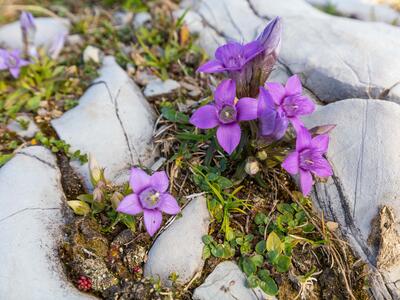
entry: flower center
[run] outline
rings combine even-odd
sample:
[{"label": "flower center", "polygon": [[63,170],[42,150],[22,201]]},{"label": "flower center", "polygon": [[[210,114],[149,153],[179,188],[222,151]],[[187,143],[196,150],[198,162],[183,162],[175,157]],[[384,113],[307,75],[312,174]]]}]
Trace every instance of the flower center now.
[{"label": "flower center", "polygon": [[160,193],[151,188],[147,188],[140,193],[139,198],[141,203],[144,208],[149,209],[153,209],[157,207],[160,201]]},{"label": "flower center", "polygon": [[291,96],[287,96],[289,97],[285,97],[283,100],[282,106],[285,113],[287,117],[292,117],[298,115],[298,111],[300,107],[299,104],[299,103],[296,98],[297,97]]},{"label": "flower center", "polygon": [[226,105],[220,110],[219,115],[219,119],[222,123],[227,124],[231,123],[235,121],[236,121],[237,112],[235,108],[232,106]]},{"label": "flower center", "polygon": [[314,159],[313,151],[309,149],[305,149],[299,153],[299,165],[301,169],[309,171],[315,164]]},{"label": "flower center", "polygon": [[244,58],[240,55],[236,56],[230,56],[226,62],[226,66],[230,68],[237,68],[241,67],[243,59]]}]

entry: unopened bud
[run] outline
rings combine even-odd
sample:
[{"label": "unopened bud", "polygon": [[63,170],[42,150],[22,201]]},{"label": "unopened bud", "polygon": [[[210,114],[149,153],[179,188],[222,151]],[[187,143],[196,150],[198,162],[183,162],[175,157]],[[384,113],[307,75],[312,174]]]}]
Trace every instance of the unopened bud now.
[{"label": "unopened bud", "polygon": [[98,182],[102,179],[103,176],[102,175],[103,171],[96,160],[93,155],[90,155],[89,158],[89,169],[91,180],[93,185],[96,186]]},{"label": "unopened bud", "polygon": [[256,175],[259,171],[260,169],[258,161],[253,157],[249,157],[247,160],[245,167],[245,172],[250,175],[252,176]]},{"label": "unopened bud", "polygon": [[96,187],[93,192],[93,200],[97,202],[102,202],[103,198],[103,193],[101,189],[102,188]]},{"label": "unopened bud", "polygon": [[257,154],[256,155],[259,160],[263,161],[267,159],[268,155],[266,151],[264,150],[257,152]]},{"label": "unopened bud", "polygon": [[114,192],[114,193],[111,198],[111,202],[114,209],[118,209],[117,208],[119,204],[122,200],[124,197],[121,193],[117,192]]}]

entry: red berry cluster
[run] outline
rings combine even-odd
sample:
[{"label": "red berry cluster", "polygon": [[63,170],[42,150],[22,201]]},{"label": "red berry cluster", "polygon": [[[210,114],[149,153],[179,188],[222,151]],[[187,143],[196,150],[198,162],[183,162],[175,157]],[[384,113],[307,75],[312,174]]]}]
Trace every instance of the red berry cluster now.
[{"label": "red berry cluster", "polygon": [[80,276],[77,282],[77,286],[79,290],[86,292],[90,290],[92,287],[92,283],[91,279],[85,276]]},{"label": "red berry cluster", "polygon": [[133,267],[133,272],[136,273],[140,273],[142,271],[140,267],[141,266],[137,266]]}]

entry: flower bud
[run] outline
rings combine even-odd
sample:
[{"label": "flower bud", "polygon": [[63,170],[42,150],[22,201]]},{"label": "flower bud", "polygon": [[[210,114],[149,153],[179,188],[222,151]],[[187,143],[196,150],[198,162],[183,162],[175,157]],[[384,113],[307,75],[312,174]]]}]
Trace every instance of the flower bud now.
[{"label": "flower bud", "polygon": [[121,193],[117,192],[114,192],[114,193],[111,198],[112,207],[116,210],[119,204],[122,200],[124,197]]},{"label": "flower bud", "polygon": [[266,151],[264,150],[257,152],[256,156],[259,160],[263,161],[267,159],[268,157],[268,155]]},{"label": "flower bud", "polygon": [[245,167],[245,171],[248,175],[252,176],[256,175],[259,171],[260,169],[258,161],[253,157],[249,157],[247,160]]},{"label": "flower bud", "polygon": [[102,202],[103,198],[103,193],[101,188],[97,187],[93,190],[93,200],[96,202]]},{"label": "flower bud", "polygon": [[101,169],[98,163],[94,157],[93,155],[89,155],[89,170],[91,181],[94,187],[95,186],[96,186],[99,181],[103,179],[103,169]]}]

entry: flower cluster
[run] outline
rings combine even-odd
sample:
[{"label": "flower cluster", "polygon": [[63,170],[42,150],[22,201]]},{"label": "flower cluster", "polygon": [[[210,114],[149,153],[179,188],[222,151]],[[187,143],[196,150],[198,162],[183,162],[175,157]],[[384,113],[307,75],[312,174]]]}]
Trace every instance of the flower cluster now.
[{"label": "flower cluster", "polygon": [[301,117],[309,115],[315,111],[315,103],[303,94],[300,78],[296,75],[291,76],[284,85],[273,82],[266,82],[277,60],[281,43],[282,21],[278,16],[270,22],[259,37],[254,41],[244,44],[230,42],[218,48],[215,53],[215,59],[209,61],[198,68],[198,72],[213,73],[225,73],[230,79],[223,80],[217,87],[214,94],[214,102],[201,107],[194,112],[190,120],[191,124],[201,129],[217,128],[216,137],[219,144],[228,154],[232,154],[240,143],[242,133],[241,122],[258,120],[258,138],[268,143],[282,139],[290,125],[296,134],[296,148],[294,152],[290,153],[281,166],[291,174],[299,174],[301,190],[305,196],[311,192],[313,181],[312,174],[321,177],[332,176],[332,169],[324,155],[327,151],[329,140],[327,133],[314,136],[308,131],[301,120]]}]

